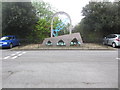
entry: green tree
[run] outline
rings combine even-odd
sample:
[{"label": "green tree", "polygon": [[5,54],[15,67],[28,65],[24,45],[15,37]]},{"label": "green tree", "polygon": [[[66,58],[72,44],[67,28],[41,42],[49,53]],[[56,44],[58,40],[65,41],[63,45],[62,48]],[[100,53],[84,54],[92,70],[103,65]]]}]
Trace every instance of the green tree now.
[{"label": "green tree", "polygon": [[47,22],[46,19],[40,19],[36,24],[33,31],[32,32],[28,37],[29,42],[35,43],[39,43],[37,42],[42,43],[43,40],[45,40],[43,39],[49,37],[50,35],[50,22]]},{"label": "green tree", "polygon": [[35,1],[32,2],[32,4],[35,8],[36,14],[38,17],[44,19],[42,18],[47,18],[45,19],[50,20],[52,16],[55,11],[50,4],[43,1],[39,1],[39,2],[35,0]]},{"label": "green tree", "polygon": [[[47,21],[47,19],[45,18],[42,19],[41,17],[38,22],[36,24],[33,31],[29,36],[28,38],[30,41],[28,42],[38,43],[42,43],[44,39],[50,37],[51,33],[50,35],[51,31],[51,20]],[[62,26],[61,25],[62,23],[61,19],[60,21],[58,17],[55,17],[53,24],[53,29],[58,29],[64,27]]]},{"label": "green tree", "polygon": [[35,0],[35,1],[32,2],[32,4],[35,9],[35,13],[38,18],[39,19],[35,25],[33,30],[31,34],[30,34],[28,38],[31,42],[36,43],[43,43],[41,42],[45,39],[43,38],[46,38],[50,36],[50,24],[51,18],[53,14],[53,10],[50,4],[42,1],[39,1],[39,2]]},{"label": "green tree", "polygon": [[[49,37],[50,37],[51,33],[50,35],[51,29],[51,21],[52,17],[55,12],[54,8],[53,10],[49,3],[46,3],[42,1],[43,2],[35,2],[34,0],[33,5],[35,7],[36,13],[39,19],[39,20],[36,25],[34,31],[31,33],[34,34],[32,33],[36,34],[32,36],[36,36],[33,38],[37,38],[38,39],[34,41],[37,42],[38,42],[38,41],[42,43],[43,39]],[[63,27],[62,22],[59,17],[55,17],[54,20],[53,25],[53,29],[58,29]],[[41,23],[44,22],[44,24]]]},{"label": "green tree", "polygon": [[34,9],[31,3],[32,2],[3,2],[2,5],[2,27],[3,35],[15,35],[20,37],[21,38],[25,38],[31,33],[33,29],[33,25],[35,24],[37,20],[36,15],[34,11]]},{"label": "green tree", "polygon": [[0,0],[0,38],[2,35],[2,1]]},{"label": "green tree", "polygon": [[88,4],[84,7],[82,11],[84,18],[83,18],[78,26],[75,27],[78,29],[74,31],[77,32],[81,32],[85,42],[98,42],[102,41],[102,38],[107,35],[113,33],[120,33],[120,30],[119,32],[118,27],[120,27],[120,17],[119,13],[120,9],[120,2],[113,2],[115,3],[109,2],[89,2],[89,4]]}]

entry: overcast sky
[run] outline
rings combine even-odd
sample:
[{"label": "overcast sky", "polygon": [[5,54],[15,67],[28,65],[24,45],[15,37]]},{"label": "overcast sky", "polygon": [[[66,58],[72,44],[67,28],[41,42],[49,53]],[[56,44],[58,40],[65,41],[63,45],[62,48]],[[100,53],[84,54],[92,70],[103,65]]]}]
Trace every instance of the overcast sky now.
[{"label": "overcast sky", "polygon": [[72,20],[72,23],[74,26],[80,22],[80,21],[83,17],[81,12],[83,7],[90,2],[88,1],[90,0],[44,0],[42,1],[49,2],[52,6],[53,7],[59,11],[63,11],[69,14]]},{"label": "overcast sky", "polygon": [[[74,26],[80,22],[83,17],[81,12],[83,7],[87,4],[90,3],[88,2],[92,0],[43,0],[44,1],[49,3],[56,9],[58,9],[58,11],[63,11],[69,14],[72,20],[72,22],[73,26]],[[111,0],[109,1],[113,1],[115,0]],[[94,1],[96,0],[93,0]]]}]

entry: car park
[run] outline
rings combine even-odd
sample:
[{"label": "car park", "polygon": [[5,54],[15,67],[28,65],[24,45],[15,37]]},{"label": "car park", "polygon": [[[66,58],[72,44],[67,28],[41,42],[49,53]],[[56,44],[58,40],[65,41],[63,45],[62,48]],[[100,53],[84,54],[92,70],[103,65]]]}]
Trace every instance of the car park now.
[{"label": "car park", "polygon": [[12,48],[12,47],[20,45],[20,41],[15,37],[17,36],[11,35],[7,35],[9,36],[4,36],[0,38],[0,48]]},{"label": "car park", "polygon": [[120,46],[120,34],[111,34],[109,35],[105,37],[104,36],[103,43],[105,45],[110,45],[115,48],[116,47]]}]

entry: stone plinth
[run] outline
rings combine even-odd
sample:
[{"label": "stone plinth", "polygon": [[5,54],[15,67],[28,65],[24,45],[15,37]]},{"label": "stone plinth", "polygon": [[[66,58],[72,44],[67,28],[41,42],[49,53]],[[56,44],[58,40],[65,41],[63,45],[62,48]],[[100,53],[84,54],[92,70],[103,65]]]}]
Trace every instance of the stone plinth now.
[{"label": "stone plinth", "polygon": [[42,45],[46,45],[46,43],[51,42],[52,44],[52,46],[57,46],[57,44],[60,40],[64,41],[65,45],[66,46],[70,46],[71,41],[75,39],[77,39],[78,42],[80,42],[80,44],[84,44],[83,43],[80,33],[72,33],[74,34],[69,34],[56,37],[45,38],[42,44]]}]

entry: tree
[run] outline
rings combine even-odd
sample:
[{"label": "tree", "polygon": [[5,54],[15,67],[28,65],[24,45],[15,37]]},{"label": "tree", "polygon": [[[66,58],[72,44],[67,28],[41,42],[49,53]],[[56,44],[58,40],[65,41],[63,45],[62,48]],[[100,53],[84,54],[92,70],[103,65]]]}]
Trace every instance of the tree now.
[{"label": "tree", "polygon": [[84,37],[84,41],[89,42],[98,42],[102,41],[102,38],[107,35],[113,33],[120,33],[120,30],[119,32],[118,27],[120,27],[120,17],[119,13],[120,9],[120,2],[113,2],[115,3],[109,2],[89,2],[89,4],[88,4],[83,8],[82,12],[84,17],[81,21],[79,25],[77,26],[77,30],[74,31],[77,31],[81,32],[83,37]]},{"label": "tree", "polygon": [[35,8],[36,14],[38,17],[42,19],[45,18],[48,20],[50,20],[54,12],[56,12],[51,6],[50,4],[43,1],[38,2],[38,0],[37,2],[36,0],[32,2],[32,4]]},{"label": "tree", "polygon": [[45,40],[43,39],[49,37],[50,35],[50,22],[47,22],[46,19],[39,19],[39,20],[36,24],[33,31],[32,32],[28,37],[29,42],[35,43],[39,43],[37,42],[42,43],[43,40]]},{"label": "tree", "polygon": [[[38,2],[33,1],[32,3],[30,2],[3,2],[2,11],[3,23],[2,21],[3,30],[2,28],[3,34],[4,35],[15,35],[26,40],[26,39],[30,41],[27,42],[33,42],[38,43],[39,41],[39,43],[43,41],[43,39],[50,36],[50,26],[51,18],[53,15],[55,11],[51,6],[50,4],[42,1]],[[60,22],[55,22],[55,26],[53,27],[57,27],[58,23],[62,23]]]},{"label": "tree", "polygon": [[0,38],[2,35],[2,1],[0,1]]},{"label": "tree", "polygon": [[[56,11],[56,10],[52,8],[52,6],[48,3],[41,1],[42,2],[33,1],[32,3],[35,8],[35,10],[36,14],[39,19],[39,20],[36,25],[34,31],[33,31],[35,35],[32,36],[35,36],[37,39],[36,43],[38,41],[42,42],[44,38],[50,37],[51,28],[50,30],[51,26],[50,23],[51,25],[51,20],[53,15]],[[62,29],[63,29],[64,26],[65,28],[65,23],[64,25],[62,21],[61,21],[59,17],[55,17],[54,19],[53,26],[54,31],[55,30],[59,29],[57,30]],[[56,36],[57,34],[56,33],[60,33],[58,35],[62,35],[61,31],[63,31],[63,30],[56,32],[55,32]]]},{"label": "tree", "polygon": [[[36,24],[33,31],[29,36],[30,37],[28,37],[30,41],[28,42],[39,43],[37,42],[42,43],[44,39],[45,38],[46,38],[50,37],[51,33],[50,35],[51,31],[51,21],[49,20],[48,22],[46,18],[42,18],[44,19],[39,19],[39,20]],[[53,24],[53,29],[56,30],[54,29],[59,29],[63,28],[64,25],[63,25],[61,20],[59,20],[59,17],[55,17]],[[60,35],[59,33],[58,35]]]},{"label": "tree", "polygon": [[42,1],[38,2],[37,1],[33,1],[32,4],[35,9],[36,16],[37,16],[39,20],[37,21],[32,32],[29,36],[30,37],[28,37],[31,42],[38,43],[43,43],[41,42],[45,39],[43,38],[46,38],[50,36],[50,26],[51,18],[54,12],[52,11],[54,11],[50,5],[51,4]]},{"label": "tree", "polygon": [[25,38],[32,32],[33,28],[33,26],[36,22],[37,18],[36,17],[36,13],[35,15],[34,9],[31,3],[32,2],[3,2],[2,5],[2,27],[3,35],[15,35],[21,38]]}]

